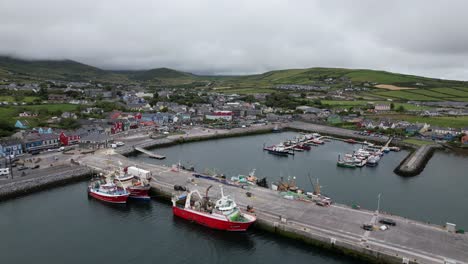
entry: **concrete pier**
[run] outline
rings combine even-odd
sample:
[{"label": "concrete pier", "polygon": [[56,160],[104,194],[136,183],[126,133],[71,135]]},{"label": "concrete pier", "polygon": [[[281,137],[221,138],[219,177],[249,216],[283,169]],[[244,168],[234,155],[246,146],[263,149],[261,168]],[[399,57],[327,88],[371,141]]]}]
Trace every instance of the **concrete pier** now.
[{"label": "concrete pier", "polygon": [[[251,206],[255,208],[258,220],[257,227],[266,229],[279,234],[303,240],[321,247],[337,251],[369,261],[384,263],[451,263],[468,264],[468,235],[450,233],[440,226],[429,225],[397,216],[387,215],[382,215],[376,212],[365,210],[355,210],[343,205],[336,204],[329,207],[321,207],[312,203],[284,199],[275,191],[253,186],[246,189],[230,186],[223,186],[225,193],[233,196],[241,207]],[[210,192],[210,196],[219,197],[218,183],[204,179],[194,178],[190,172],[184,171],[171,171],[169,167],[139,162],[137,166],[151,171],[153,176],[151,183],[153,189],[167,199],[174,193],[174,185],[182,185],[191,190],[196,189],[203,191],[210,185],[214,185]],[[135,161],[118,154],[110,155],[101,155],[97,153],[94,157],[85,156],[79,162],[94,170],[107,171],[112,167],[119,166],[119,161],[125,165],[135,165]],[[393,219],[397,224],[385,231],[365,231],[360,227],[365,223],[373,223],[377,224],[380,217]],[[250,198],[246,195],[247,191],[253,194]]]},{"label": "concrete pier", "polygon": [[90,178],[92,173],[92,170],[84,166],[72,165],[61,165],[59,166],[37,170],[37,173],[29,176],[21,177],[19,176],[13,179],[9,179],[0,181],[0,200],[3,200],[16,197],[51,187],[85,179]]},{"label": "concrete pier", "polygon": [[165,159],[166,157],[162,155],[157,154],[147,150],[140,147],[135,147],[134,149],[147,155],[153,158],[160,159]]},{"label": "concrete pier", "polygon": [[361,135],[354,133],[357,131],[342,128],[316,124],[307,123],[298,121],[293,121],[295,122],[288,123],[285,127],[290,129],[297,130],[301,131],[314,132],[326,135],[332,135],[337,137],[341,137],[346,139],[349,138],[354,138],[364,140],[371,142],[385,143],[390,139],[386,136],[380,137],[374,137]]},{"label": "concrete pier", "polygon": [[429,160],[432,156],[435,150],[440,148],[442,148],[438,145],[431,144],[433,145],[425,145],[420,147],[401,162],[399,166],[393,171],[400,176],[414,176],[420,174],[423,170]]}]

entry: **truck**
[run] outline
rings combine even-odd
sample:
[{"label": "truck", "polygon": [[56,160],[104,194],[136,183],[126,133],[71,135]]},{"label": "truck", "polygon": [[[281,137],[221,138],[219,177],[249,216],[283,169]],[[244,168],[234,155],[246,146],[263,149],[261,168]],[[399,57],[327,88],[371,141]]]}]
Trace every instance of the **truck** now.
[{"label": "truck", "polygon": [[145,179],[150,179],[151,177],[151,172],[143,169],[138,168],[133,166],[129,166],[127,169],[127,173],[131,175],[132,175]]}]

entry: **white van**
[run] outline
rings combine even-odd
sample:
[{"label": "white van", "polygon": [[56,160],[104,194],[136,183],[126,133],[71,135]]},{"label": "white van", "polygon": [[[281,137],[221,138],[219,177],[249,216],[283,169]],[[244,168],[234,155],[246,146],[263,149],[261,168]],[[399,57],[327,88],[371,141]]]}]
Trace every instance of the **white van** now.
[{"label": "white van", "polygon": [[8,168],[0,168],[0,175],[9,175],[10,173],[10,169]]}]

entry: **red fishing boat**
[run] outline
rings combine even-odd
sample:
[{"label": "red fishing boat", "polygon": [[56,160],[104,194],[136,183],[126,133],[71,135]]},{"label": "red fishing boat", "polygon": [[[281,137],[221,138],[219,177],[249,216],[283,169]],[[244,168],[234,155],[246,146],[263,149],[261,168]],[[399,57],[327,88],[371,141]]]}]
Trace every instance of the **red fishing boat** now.
[{"label": "red fishing boat", "polygon": [[92,181],[88,187],[88,194],[93,197],[97,199],[105,202],[114,203],[126,203],[128,198],[130,194],[126,189],[117,187],[114,183],[104,183],[104,184],[100,181]]},{"label": "red fishing boat", "polygon": [[311,147],[307,145],[303,144],[299,144],[294,147],[304,150],[308,150],[307,151],[311,150]]},{"label": "red fishing boat", "polygon": [[352,144],[354,144],[358,143],[356,140],[352,139],[348,139],[344,140],[344,142]]},{"label": "red fishing boat", "polygon": [[[246,231],[256,220],[255,216],[248,214],[242,213],[237,206],[234,200],[228,196],[225,196],[221,187],[221,198],[212,203],[207,194],[211,186],[207,188],[205,197],[202,197],[198,190],[191,191],[187,194],[172,197],[173,209],[173,213],[174,215],[197,223],[208,227],[214,229],[230,231]],[[195,194],[198,196],[198,199],[192,196]]]},{"label": "red fishing boat", "polygon": [[126,189],[130,194],[130,199],[146,200],[150,200],[149,192],[151,187],[149,183],[149,179],[151,178],[151,174],[149,171],[145,170],[132,166],[123,169],[123,171],[120,170],[114,174],[109,176],[114,178],[114,183],[121,187]]}]

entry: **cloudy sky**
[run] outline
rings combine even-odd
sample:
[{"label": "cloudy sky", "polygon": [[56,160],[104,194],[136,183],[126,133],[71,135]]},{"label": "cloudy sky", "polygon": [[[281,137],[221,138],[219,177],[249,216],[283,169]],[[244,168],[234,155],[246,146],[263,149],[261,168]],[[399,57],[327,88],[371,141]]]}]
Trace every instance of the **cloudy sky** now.
[{"label": "cloudy sky", "polygon": [[468,80],[468,1],[442,0],[398,0],[386,1],[364,0],[234,0],[134,0],[0,0],[0,54],[32,59],[72,59],[106,69],[146,69],[160,67],[168,67],[197,73],[224,74],[257,73],[277,69],[314,67],[318,66],[380,69],[436,77]]}]

